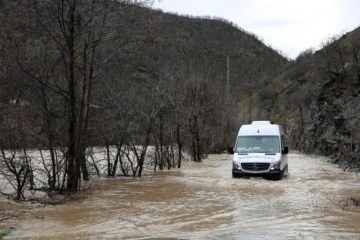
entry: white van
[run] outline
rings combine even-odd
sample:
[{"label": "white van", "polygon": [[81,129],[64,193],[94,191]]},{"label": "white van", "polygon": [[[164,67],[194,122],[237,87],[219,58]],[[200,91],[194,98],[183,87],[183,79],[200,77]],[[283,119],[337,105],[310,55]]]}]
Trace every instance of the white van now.
[{"label": "white van", "polygon": [[285,143],[284,131],[280,125],[272,124],[268,121],[255,121],[248,125],[242,125],[238,133],[234,150],[233,148],[230,153],[234,154],[233,161],[232,176],[236,178],[244,176],[258,176],[269,177],[280,180],[287,174],[288,168],[288,162],[287,158],[288,148]]}]

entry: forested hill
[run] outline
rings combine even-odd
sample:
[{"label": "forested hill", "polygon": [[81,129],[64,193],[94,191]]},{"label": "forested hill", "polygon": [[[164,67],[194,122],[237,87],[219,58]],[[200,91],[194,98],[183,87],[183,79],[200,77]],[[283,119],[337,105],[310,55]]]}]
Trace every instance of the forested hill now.
[{"label": "forested hill", "polygon": [[[252,96],[248,94],[259,90],[282,71],[288,60],[276,51],[268,47],[252,34],[222,19],[211,19],[179,16],[144,7],[139,1],[138,5],[131,5],[110,1],[108,5],[102,5],[102,1],[75,6],[76,14],[72,17],[67,15],[71,9],[68,3],[51,5],[54,1],[2,1],[0,15],[3,25],[1,37],[2,47],[0,54],[2,64],[0,95],[3,106],[12,107],[16,103],[16,111],[3,111],[4,119],[13,120],[15,116],[6,116],[18,111],[26,115],[26,127],[22,126],[23,131],[29,131],[32,141],[38,141],[37,134],[42,135],[41,142],[47,146],[46,132],[51,129],[38,124],[55,124],[60,132],[65,130],[67,126],[66,116],[68,96],[71,92],[69,80],[74,81],[75,93],[73,101],[79,101],[73,112],[82,111],[81,104],[89,101],[85,106],[92,107],[87,113],[87,124],[94,124],[86,137],[88,142],[94,144],[102,144],[103,140],[114,142],[118,136],[114,136],[112,121],[121,122],[123,119],[116,119],[111,114],[118,114],[129,122],[135,120],[124,115],[130,107],[143,115],[146,108],[145,119],[135,119],[145,125],[149,118],[153,125],[153,119],[177,118],[166,121],[170,128],[178,124],[185,140],[194,135],[200,139],[191,139],[191,144],[203,144],[191,149],[201,156],[208,152],[218,151],[228,144],[232,144],[236,131],[241,124],[251,120],[251,115],[241,105],[251,101]],[[144,133],[144,129],[130,129],[139,142]],[[100,116],[106,116],[111,135],[107,135]],[[104,11],[103,19],[90,13]],[[67,139],[56,139],[56,144],[65,144]],[[22,109],[19,103],[36,107]],[[176,95],[177,99],[165,99],[164,93],[167,97]],[[67,134],[63,132],[55,135],[62,138]],[[91,99],[83,100],[89,91]],[[257,113],[264,117],[265,112],[261,111]],[[82,85],[89,88],[80,89]],[[158,115],[161,109],[162,115]],[[48,116],[42,116],[47,112]]]},{"label": "forested hill", "polygon": [[[158,17],[164,25],[162,29],[170,33],[163,36],[176,36],[174,41],[166,41],[172,46],[183,46],[213,54],[219,53],[232,56],[230,60],[230,80],[232,91],[232,97],[236,102],[236,106],[232,106],[232,113],[238,117],[232,121],[233,131],[240,125],[255,119],[267,119],[284,125],[288,136],[288,141],[292,148],[308,153],[313,153],[331,157],[335,162],[339,162],[345,169],[360,169],[360,95],[360,27],[350,32],[330,38],[325,42],[320,50],[316,51],[311,49],[305,50],[293,61],[288,61],[272,49],[267,47],[253,35],[243,31],[225,20],[198,19],[160,13]],[[167,25],[178,26],[167,30]]]},{"label": "forested hill", "polygon": [[[120,175],[141,177],[144,168],[159,169],[180,167],[185,152],[191,156],[192,161],[200,162],[209,153],[223,152],[227,145],[233,144],[238,127],[251,119],[253,111],[242,111],[244,103],[251,110],[253,93],[260,89],[281,71],[287,60],[275,51],[267,47],[256,38],[224,21],[190,18],[168,14],[146,8],[148,0],[124,1],[100,0],[89,1],[83,0],[70,1],[64,0],[0,1],[0,82],[0,136],[1,166],[7,166],[3,173],[13,175],[19,184],[10,183],[17,191],[16,199],[23,199],[26,187],[41,189],[78,191],[81,187],[80,182],[89,180],[92,176],[105,174],[112,176]],[[46,166],[41,175],[47,178],[38,186],[34,186],[35,167],[31,166]],[[31,150],[41,149],[40,158],[31,158],[26,154]],[[258,116],[265,117],[266,112],[254,111]],[[99,165],[97,161],[106,161],[106,169]],[[4,153],[10,150],[12,154],[8,159]],[[48,154],[44,157],[42,150]]]},{"label": "forested hill", "polygon": [[203,56],[207,56],[218,62],[218,70],[224,74],[223,79],[226,80],[226,56],[230,56],[230,80],[233,86],[242,87],[247,84],[257,85],[259,81],[268,80],[281,72],[288,60],[277,51],[267,46],[262,42],[253,34],[244,30],[230,22],[224,19],[199,18],[166,13],[159,11],[154,11],[155,26],[159,30],[157,38],[168,50],[173,51],[173,55],[178,55],[178,51],[191,51],[194,58]]},{"label": "forested hill", "polygon": [[[277,50],[273,49],[262,42],[257,36],[226,20],[207,17],[184,16],[175,14],[167,13],[157,10],[141,9],[152,18],[151,19],[152,42],[145,50],[151,52],[145,55],[154,57],[145,63],[146,67],[153,66],[156,70],[166,69],[167,74],[180,77],[176,69],[170,69],[165,64],[181,66],[183,78],[187,74],[199,74],[213,82],[218,90],[218,94],[222,100],[219,107],[229,111],[228,116],[217,118],[222,122],[218,124],[223,130],[223,142],[219,145],[233,144],[237,130],[241,124],[250,122],[256,118],[267,119],[267,109],[258,108],[255,98],[258,93],[265,89],[269,82],[283,71],[290,61]],[[159,58],[166,59],[164,65]]]},{"label": "forested hill", "polygon": [[267,90],[263,92],[260,107],[269,109],[269,117],[274,121],[280,122],[286,126],[292,146],[304,152],[325,155],[331,157],[335,162],[339,162],[347,169],[360,169],[360,63],[360,27],[350,32],[329,39],[324,44],[323,48],[315,52],[310,49],[305,51],[294,61],[289,65],[288,69],[269,83]]},{"label": "forested hill", "polygon": [[[253,35],[233,25],[225,20],[199,19],[160,13],[159,18],[164,25],[163,30],[170,32],[165,36],[177,36],[173,41],[165,41],[181,46],[215,54],[231,55],[230,60],[230,79],[233,97],[238,104],[232,108],[237,118],[232,121],[234,129],[240,125],[255,119],[267,119],[284,125],[287,131],[289,144],[295,149],[308,153],[313,153],[331,157],[335,162],[339,162],[346,169],[360,169],[360,107],[360,27],[348,33],[329,38],[317,52],[311,49],[305,50],[293,61],[288,61],[272,49],[267,47]],[[179,27],[167,29],[165,25],[173,25]]]}]

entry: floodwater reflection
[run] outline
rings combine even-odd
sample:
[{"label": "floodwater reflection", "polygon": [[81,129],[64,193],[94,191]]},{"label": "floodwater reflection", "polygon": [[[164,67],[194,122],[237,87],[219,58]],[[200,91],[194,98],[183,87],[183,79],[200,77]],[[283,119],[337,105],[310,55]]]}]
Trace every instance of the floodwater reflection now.
[{"label": "floodwater reflection", "polygon": [[322,158],[294,153],[289,155],[289,176],[281,181],[271,181],[258,178],[242,179],[232,179],[231,174],[231,157],[226,155],[214,155],[200,163],[187,163],[182,169],[165,172],[149,173],[140,179],[125,178],[103,179],[93,184],[82,200],[72,201],[60,206],[32,207],[31,214],[19,220],[6,223],[17,228],[6,239],[141,239],[341,239],[359,239],[360,207],[350,206],[343,211],[338,203],[349,197],[360,198],[358,181],[354,173],[346,173]]}]

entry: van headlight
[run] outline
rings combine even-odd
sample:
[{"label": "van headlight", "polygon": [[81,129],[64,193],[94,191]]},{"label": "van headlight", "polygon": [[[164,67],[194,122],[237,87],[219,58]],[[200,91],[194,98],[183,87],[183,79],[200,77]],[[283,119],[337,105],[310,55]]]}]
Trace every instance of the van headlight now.
[{"label": "van headlight", "polygon": [[281,162],[279,161],[275,163],[270,170],[279,170],[280,168]]},{"label": "van headlight", "polygon": [[233,169],[240,169],[240,166],[237,162],[233,161]]}]

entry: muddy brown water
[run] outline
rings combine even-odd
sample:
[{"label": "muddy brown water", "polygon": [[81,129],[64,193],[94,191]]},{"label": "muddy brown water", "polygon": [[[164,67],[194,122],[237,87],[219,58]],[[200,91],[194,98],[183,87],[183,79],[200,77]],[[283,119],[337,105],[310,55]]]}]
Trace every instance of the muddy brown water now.
[{"label": "muddy brown water", "polygon": [[360,198],[360,182],[356,174],[344,172],[325,158],[292,153],[289,156],[289,174],[283,181],[272,181],[259,178],[235,179],[231,178],[231,156],[223,155],[212,155],[201,163],[186,162],[182,169],[155,173],[150,172],[140,179],[125,178],[103,179],[92,184],[90,191],[84,194],[83,199],[56,206],[36,206],[13,205],[9,203],[1,202],[2,206],[17,208],[21,216],[1,223],[0,228],[15,227],[5,239],[226,239],[360,239],[360,208],[350,204],[344,209],[345,200],[350,197]]}]

